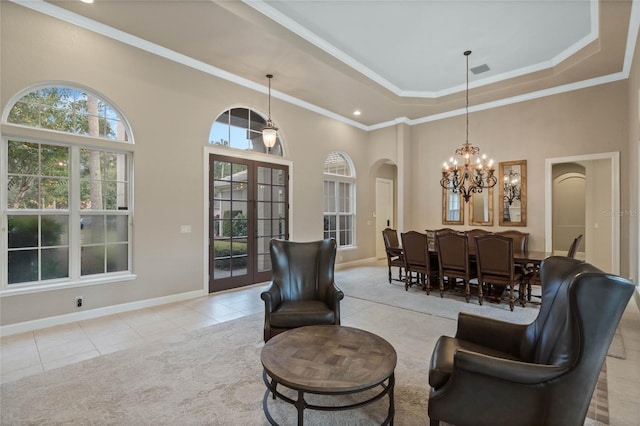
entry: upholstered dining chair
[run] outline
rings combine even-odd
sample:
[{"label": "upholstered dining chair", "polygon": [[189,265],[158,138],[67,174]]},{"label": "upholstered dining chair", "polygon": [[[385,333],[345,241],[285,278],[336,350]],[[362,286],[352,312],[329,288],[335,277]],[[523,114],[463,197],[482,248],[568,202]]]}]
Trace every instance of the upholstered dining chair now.
[{"label": "upholstered dining chair", "polygon": [[469,241],[469,250],[470,254],[475,254],[476,250],[475,243],[475,237],[484,235],[491,234],[491,231],[479,228],[475,228],[470,230],[464,231]]},{"label": "upholstered dining chair", "polygon": [[428,410],[431,426],[439,425],[440,421],[459,426],[510,425],[548,425],[583,426],[598,377],[617,326],[634,290],[634,284],[627,280],[604,272],[589,264],[562,256],[545,258],[541,266],[543,300],[537,317],[531,324],[517,324],[460,312],[455,337],[441,336],[434,347],[429,367],[429,383],[431,387],[428,404]]},{"label": "upholstered dining chair", "polygon": [[529,233],[522,232],[517,230],[508,230],[504,231],[500,231],[496,234],[508,237],[513,239],[514,245],[514,251],[519,251],[523,252],[528,250],[528,245]]},{"label": "upholstered dining chair", "polygon": [[[423,286],[428,295],[432,286],[432,282],[438,278],[438,267],[437,258],[430,255],[428,248],[428,240],[427,235],[416,231],[409,231],[401,234],[402,246],[403,246],[405,265],[405,290],[408,290],[413,284],[417,283]],[[415,282],[413,279],[414,272],[416,276]]]},{"label": "upholstered dining chair", "polygon": [[578,248],[580,245],[583,238],[583,234],[579,234],[573,241],[569,248],[567,255],[567,257],[574,258]]},{"label": "upholstered dining chair", "polygon": [[269,287],[260,295],[265,304],[264,341],[286,330],[307,325],[340,325],[340,301],[345,295],[334,283],[334,270],[336,251],[336,241],[331,239],[309,242],[295,242],[273,238],[270,243],[270,254],[272,266],[272,279]]},{"label": "upholstered dining chair", "polygon": [[500,293],[505,286],[508,290],[508,298],[510,310],[513,311],[515,302],[515,287],[517,282],[520,294],[520,298],[524,297],[522,292],[523,279],[523,275],[515,270],[514,266],[513,251],[513,239],[501,235],[493,234],[485,234],[487,235],[476,236],[475,239],[479,298],[482,305],[483,294],[482,292],[483,286],[489,287],[491,285],[500,287]]},{"label": "upholstered dining chair", "polygon": [[395,281],[404,281],[403,274],[403,269],[405,265],[403,249],[400,245],[396,229],[385,228],[382,232],[388,266],[388,279],[390,284],[392,281],[392,267],[398,267],[398,279]]},{"label": "upholstered dining chair", "polygon": [[470,296],[470,280],[477,277],[477,271],[471,268],[469,256],[469,246],[467,237],[464,233],[456,232],[448,232],[444,233],[436,233],[436,248],[438,252],[440,293],[443,298],[445,287],[444,281],[447,277],[448,284],[455,286],[457,280],[461,280],[464,286],[465,301],[469,302]]}]

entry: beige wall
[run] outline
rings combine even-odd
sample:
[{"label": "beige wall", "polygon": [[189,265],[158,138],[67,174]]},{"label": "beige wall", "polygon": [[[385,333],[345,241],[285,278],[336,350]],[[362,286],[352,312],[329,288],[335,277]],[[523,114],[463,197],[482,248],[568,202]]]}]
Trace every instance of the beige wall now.
[{"label": "beige wall", "polygon": [[[133,243],[133,268],[137,278],[131,281],[0,298],[1,324],[5,325],[75,312],[74,297],[82,293],[86,310],[203,290],[205,280],[204,191],[204,153],[211,125],[217,116],[229,106],[245,106],[266,113],[267,100],[265,95],[191,69],[8,2],[1,2],[1,105],[3,110],[18,93],[36,84],[51,82],[66,82],[86,87],[110,100],[129,119],[135,140],[134,151],[135,185]],[[303,241],[322,238],[322,177],[324,160],[330,151],[338,150],[350,155],[356,167],[358,216],[356,220],[357,248],[339,253],[339,263],[375,257],[374,232],[363,215],[374,210],[374,187],[368,184],[373,160],[365,155],[368,137],[366,132],[277,100],[272,101],[272,117],[280,128],[286,156],[293,163],[292,188],[292,239]],[[192,225],[192,234],[180,234],[180,225]],[[267,72],[256,67],[256,74]]]},{"label": "beige wall", "polygon": [[[49,82],[66,82],[86,87],[108,98],[129,120],[134,134],[135,190],[135,223],[132,237],[135,280],[81,288],[86,310],[203,290],[205,278],[204,150],[211,125],[216,116],[230,106],[244,106],[266,113],[266,95],[211,76],[7,2],[0,2],[1,24],[0,107],[5,108],[17,93],[34,85]],[[413,126],[401,124],[368,133],[275,99],[272,103],[272,117],[279,127],[286,158],[292,162],[292,239],[302,241],[322,238],[322,165],[327,154],[336,149],[351,156],[357,171],[357,249],[339,252],[338,262],[359,261],[375,257],[375,226],[368,224],[375,207],[375,175],[387,159],[397,165],[398,229],[403,230],[441,227],[440,166],[464,140],[464,116]],[[470,114],[470,140],[497,161],[528,160],[528,225],[524,230],[532,233],[531,245],[535,250],[544,248],[544,159],[550,157],[614,151],[621,151],[622,210],[638,209],[638,141],[640,133],[638,114],[638,54],[630,80]],[[1,324],[5,325],[76,312],[73,302],[79,289],[69,289],[0,298]],[[623,218],[621,229],[621,272],[637,276],[638,226]],[[192,225],[192,234],[179,234],[180,225]],[[263,75],[269,71],[256,63],[256,74]],[[629,187],[629,170],[633,170],[633,186]],[[629,251],[635,256],[630,267]]]},{"label": "beige wall", "polygon": [[[532,250],[544,250],[545,245],[544,200],[545,159],[549,158],[617,151],[621,152],[621,209],[629,208],[629,184],[625,182],[629,167],[628,160],[626,82],[622,81],[469,114],[469,140],[497,162],[527,159],[527,226],[519,229],[531,233],[529,245]],[[411,227],[415,229],[441,228],[441,190],[439,184],[442,163],[452,155],[455,149],[464,143],[465,133],[465,116],[451,118],[423,124],[412,128],[412,159],[413,205],[411,211]],[[621,224],[621,271],[628,271],[628,223]],[[493,229],[498,231],[498,220],[495,216]],[[494,199],[497,204],[498,191],[494,191]],[[456,227],[460,229],[471,228],[466,225]],[[473,106],[473,97],[469,100]]]}]

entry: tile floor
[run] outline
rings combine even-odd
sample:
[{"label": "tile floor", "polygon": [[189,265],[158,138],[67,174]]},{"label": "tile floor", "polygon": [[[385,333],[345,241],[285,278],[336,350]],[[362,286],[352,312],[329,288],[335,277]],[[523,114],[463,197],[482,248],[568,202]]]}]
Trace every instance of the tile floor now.
[{"label": "tile floor", "polygon": [[[259,285],[171,304],[92,319],[5,337],[1,337],[1,349],[0,380],[4,383],[44,371],[78,362],[128,348],[139,343],[166,337],[172,333],[182,333],[244,316],[263,312],[264,306],[259,296],[265,285]],[[626,359],[606,358],[609,410],[609,424],[615,426],[640,426],[640,312],[633,299],[625,311],[620,327],[625,347]],[[372,302],[346,297],[344,301],[343,317],[352,316],[355,327],[360,318],[372,318],[362,315],[361,311],[371,309]],[[358,273],[358,267],[337,271],[336,276],[347,279]],[[450,327],[454,331],[454,320],[441,319],[445,322],[451,322]]]}]

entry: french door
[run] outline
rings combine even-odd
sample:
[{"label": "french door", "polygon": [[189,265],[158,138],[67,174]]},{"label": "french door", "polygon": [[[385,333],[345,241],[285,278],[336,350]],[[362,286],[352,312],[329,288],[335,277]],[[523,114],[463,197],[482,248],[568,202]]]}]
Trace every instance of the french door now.
[{"label": "french door", "polygon": [[272,238],[288,239],[288,166],[211,154],[209,158],[209,293],[266,281],[271,278],[271,266],[269,250],[269,243]]}]

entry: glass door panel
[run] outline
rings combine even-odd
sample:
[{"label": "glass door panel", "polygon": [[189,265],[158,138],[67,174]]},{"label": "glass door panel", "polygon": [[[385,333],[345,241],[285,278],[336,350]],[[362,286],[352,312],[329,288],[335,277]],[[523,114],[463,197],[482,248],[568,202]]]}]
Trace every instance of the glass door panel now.
[{"label": "glass door panel", "polygon": [[210,259],[209,263],[210,277],[210,292],[233,288],[269,280],[271,275],[269,243],[272,238],[288,238],[288,166],[263,163],[238,158],[210,155],[210,192],[209,196],[210,214]]}]

